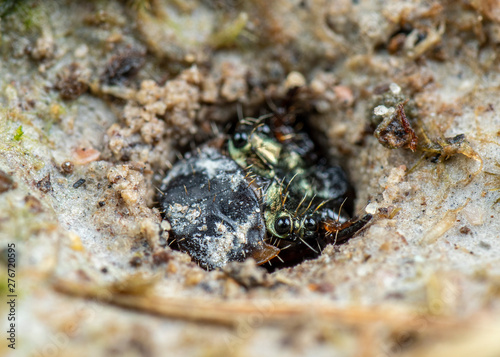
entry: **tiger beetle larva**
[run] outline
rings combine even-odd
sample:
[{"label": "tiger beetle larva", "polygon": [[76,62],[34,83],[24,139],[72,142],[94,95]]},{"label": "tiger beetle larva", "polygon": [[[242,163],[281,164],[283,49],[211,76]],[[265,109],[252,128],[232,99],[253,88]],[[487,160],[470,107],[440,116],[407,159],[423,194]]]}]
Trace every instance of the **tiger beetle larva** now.
[{"label": "tiger beetle larva", "polygon": [[228,142],[228,153],[247,173],[248,179],[259,179],[266,178],[268,182],[264,188],[263,199],[264,220],[266,225],[266,239],[281,250],[279,258],[283,261],[277,265],[290,265],[318,255],[327,244],[345,242],[364,226],[372,217],[369,213],[358,220],[350,219],[347,212],[351,210],[353,191],[343,170],[338,166],[330,165],[324,160],[317,158],[314,144],[306,132],[295,129],[276,116],[265,116],[258,119],[247,118],[241,121],[239,126]]}]

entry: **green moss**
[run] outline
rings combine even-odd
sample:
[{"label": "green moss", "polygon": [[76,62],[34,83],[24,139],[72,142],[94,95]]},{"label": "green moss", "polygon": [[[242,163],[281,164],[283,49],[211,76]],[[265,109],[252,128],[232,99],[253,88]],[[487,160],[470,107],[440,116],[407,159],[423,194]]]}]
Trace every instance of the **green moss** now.
[{"label": "green moss", "polygon": [[3,0],[1,1],[0,2],[0,18],[3,18],[15,12],[19,8],[22,3],[22,1],[16,0]]},{"label": "green moss", "polygon": [[21,125],[16,129],[15,133],[14,138],[15,141],[20,141],[24,133],[23,130],[22,125]]},{"label": "green moss", "polygon": [[[33,126],[32,122],[16,109],[0,108],[0,152],[9,152],[13,154],[26,165],[27,165],[36,170],[42,169],[45,165],[44,161],[32,153],[31,150],[35,145],[40,145],[41,140],[48,141],[45,134],[39,129]],[[27,134],[34,133],[30,130],[33,129],[42,136],[34,138]],[[25,128],[29,128],[28,133],[25,132]],[[52,145],[49,141],[47,145]]]},{"label": "green moss", "polygon": [[244,29],[247,24],[249,19],[246,13],[242,12],[236,19],[225,26],[220,30],[214,33],[211,37],[210,42],[213,47],[217,48],[230,47],[235,45],[237,38]]},{"label": "green moss", "polygon": [[37,33],[41,31],[42,27],[48,23],[46,13],[51,12],[47,10],[47,4],[52,6],[51,2],[38,2],[27,0],[0,0],[0,19],[5,20],[4,29],[9,29],[9,32],[18,32],[25,35],[32,33]]}]

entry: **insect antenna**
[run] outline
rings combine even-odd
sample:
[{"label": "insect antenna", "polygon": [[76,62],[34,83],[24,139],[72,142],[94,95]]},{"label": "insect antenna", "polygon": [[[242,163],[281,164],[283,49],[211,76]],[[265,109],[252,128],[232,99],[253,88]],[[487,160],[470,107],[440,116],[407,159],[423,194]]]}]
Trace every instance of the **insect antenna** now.
[{"label": "insect antenna", "polygon": [[176,239],[175,239],[169,243],[169,247],[170,246],[175,242],[178,240]]},{"label": "insect antenna", "polygon": [[214,136],[218,136],[220,135],[220,131],[218,126],[213,122],[212,120],[211,125],[212,132]]},{"label": "insect antenna", "polygon": [[237,111],[238,121],[242,121],[243,119],[243,109],[241,103],[237,103],[236,109]]},{"label": "insect antenna", "polygon": [[330,201],[331,200],[325,200],[319,204],[313,212],[313,214],[317,211],[319,211],[317,210],[326,204],[326,203]]},{"label": "insect antenna", "polygon": [[266,96],[265,101],[266,99],[266,103],[273,112],[273,115],[277,115],[279,113],[279,109],[278,108],[269,96]]},{"label": "insect antenna", "polygon": [[248,189],[256,180],[256,178],[255,178],[251,181],[250,182],[247,187]]},{"label": "insect antenna", "polygon": [[175,156],[176,154],[177,159],[180,161],[184,160],[184,158],[182,154],[180,152],[176,151]]},{"label": "insect antenna", "polygon": [[264,120],[274,116],[274,113],[267,113],[269,114],[265,114],[258,117],[260,118],[256,119],[261,122],[264,121]]},{"label": "insect antenna", "polygon": [[307,193],[305,193],[303,198],[302,199],[299,203],[294,213],[294,217],[297,217],[297,214],[300,207],[306,199],[307,197]]},{"label": "insect antenna", "polygon": [[306,208],[301,214],[300,216],[302,216],[308,211],[312,204],[312,203],[316,196],[316,194],[314,194],[309,203],[309,204]]},{"label": "insect antenna", "polygon": [[288,183],[286,187],[285,191],[288,191],[288,189],[291,183],[299,173],[297,172],[291,179]]},{"label": "insect antenna", "polygon": [[287,190],[286,192],[283,199],[281,203],[281,208],[283,208],[287,199],[289,195],[289,193]]},{"label": "insect antenna", "polygon": [[[289,194],[289,192],[288,190],[291,183],[298,174],[298,172],[297,172],[288,183],[285,189],[285,195],[283,200],[282,201],[282,207],[284,207],[284,205]],[[282,182],[283,182],[285,178],[283,178]]]},{"label": "insect antenna", "polygon": [[338,229],[335,233],[335,238],[333,244],[334,245],[336,245],[338,237],[339,231]]},{"label": "insect antenna", "polygon": [[343,201],[339,208],[339,211],[338,215],[337,222],[339,222],[341,213],[343,206],[347,200],[347,196]]},{"label": "insect antenna", "polygon": [[248,126],[252,126],[256,123],[258,119],[250,117],[246,117],[241,120],[241,124],[248,125]]},{"label": "insect antenna", "polygon": [[161,189],[156,186],[154,186],[154,187],[162,197],[166,195],[165,194]]},{"label": "insect antenna", "polygon": [[302,242],[308,247],[315,253],[318,254],[318,252],[309,245],[306,241],[299,237],[299,240]]},{"label": "insect antenna", "polygon": [[251,132],[251,136],[254,135],[255,131],[260,127],[264,126],[265,124],[261,122],[260,123],[254,126]]}]

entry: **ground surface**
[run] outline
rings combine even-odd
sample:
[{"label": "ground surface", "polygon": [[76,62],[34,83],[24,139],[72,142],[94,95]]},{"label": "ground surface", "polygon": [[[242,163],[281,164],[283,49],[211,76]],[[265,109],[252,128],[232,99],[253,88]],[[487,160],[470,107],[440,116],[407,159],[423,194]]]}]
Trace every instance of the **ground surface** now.
[{"label": "ground surface", "polygon": [[[23,356],[299,355],[340,356],[500,356],[500,192],[500,115],[499,78],[500,5],[491,0],[449,1],[138,1],[112,2],[2,2],[0,26],[0,239],[3,250],[9,242],[16,245],[17,338],[15,351],[0,343],[2,355]],[[155,185],[190,142],[203,143],[237,117],[238,105],[246,115],[258,115],[269,97],[279,98],[294,84],[303,85],[303,102],[313,114],[309,123],[327,137],[328,154],[344,163],[357,192],[356,211],[374,213],[373,223],[345,246],[327,247],[320,258],[269,274],[249,261],[206,273],[184,254],[163,246],[169,228],[155,207]],[[415,150],[386,148],[371,134],[378,119],[373,109],[385,104],[381,94],[399,92],[416,114],[411,118],[420,142]],[[444,139],[465,133],[465,139],[454,146]],[[5,281],[0,286],[5,300],[9,290]],[[8,314],[6,303],[1,306],[3,317]],[[4,317],[1,328],[9,328]]]}]

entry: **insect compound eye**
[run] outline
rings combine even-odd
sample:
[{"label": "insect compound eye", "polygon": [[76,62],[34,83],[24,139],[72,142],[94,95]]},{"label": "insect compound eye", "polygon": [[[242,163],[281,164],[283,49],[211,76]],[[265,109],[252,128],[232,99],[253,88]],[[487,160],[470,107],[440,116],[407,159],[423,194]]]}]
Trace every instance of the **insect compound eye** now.
[{"label": "insect compound eye", "polygon": [[248,136],[246,132],[236,132],[233,137],[232,142],[233,140],[233,145],[237,148],[241,148],[245,146],[247,144],[248,140]]},{"label": "insect compound eye", "polygon": [[312,217],[306,217],[304,221],[304,228],[309,231],[316,231],[318,227],[318,223],[316,219]]},{"label": "insect compound eye", "polygon": [[287,216],[283,216],[281,217],[275,221],[275,225],[274,226],[275,230],[278,235],[284,235],[291,232],[292,224],[291,218]]}]

